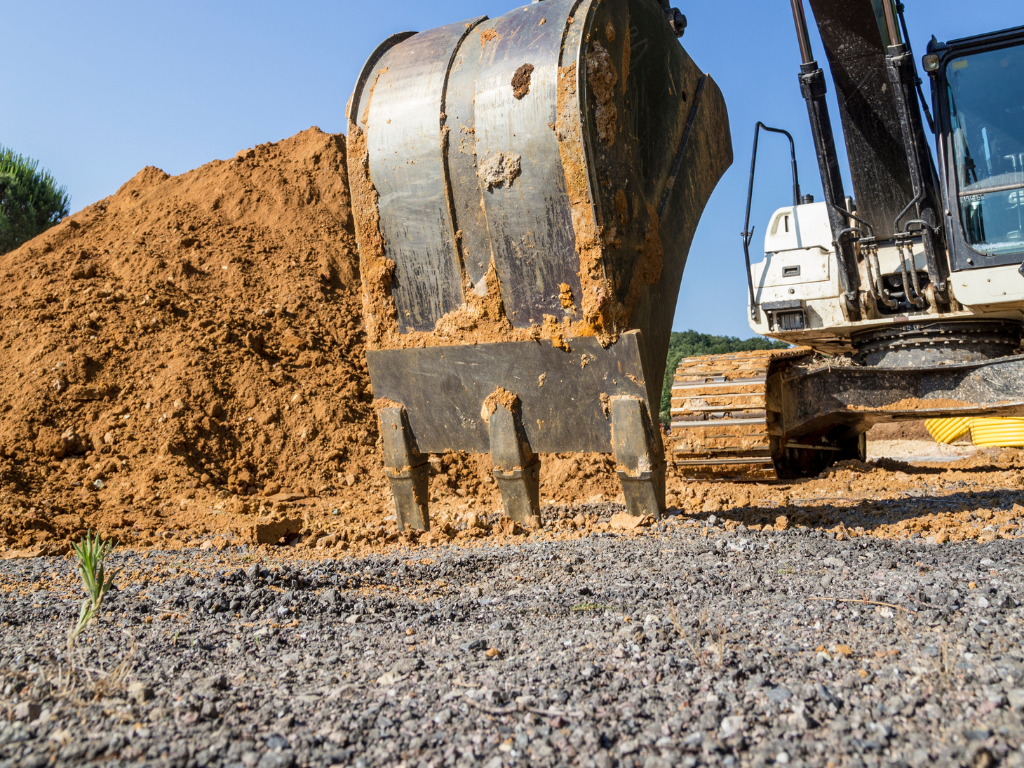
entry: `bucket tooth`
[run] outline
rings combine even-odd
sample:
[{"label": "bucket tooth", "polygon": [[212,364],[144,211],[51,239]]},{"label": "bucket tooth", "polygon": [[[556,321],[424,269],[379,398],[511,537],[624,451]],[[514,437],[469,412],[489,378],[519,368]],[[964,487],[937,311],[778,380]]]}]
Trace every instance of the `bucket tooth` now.
[{"label": "bucket tooth", "polygon": [[430,530],[428,475],[428,457],[418,452],[415,447],[415,440],[409,425],[405,409],[401,407],[389,407],[380,410],[379,415],[386,475],[390,483],[394,498],[399,531],[410,529],[425,531]]},{"label": "bucket tooth", "polygon": [[666,507],[666,465],[660,432],[655,430],[644,402],[638,398],[619,398],[611,401],[612,431],[613,446],[617,467],[617,474],[622,486],[628,514],[639,517],[650,515],[661,520]]},{"label": "bucket tooth", "polygon": [[530,449],[517,407],[514,411],[502,404],[497,404],[489,419],[490,451],[494,468],[493,473],[499,487],[505,515],[521,525],[538,528],[541,524],[540,501],[539,497],[541,461]]}]

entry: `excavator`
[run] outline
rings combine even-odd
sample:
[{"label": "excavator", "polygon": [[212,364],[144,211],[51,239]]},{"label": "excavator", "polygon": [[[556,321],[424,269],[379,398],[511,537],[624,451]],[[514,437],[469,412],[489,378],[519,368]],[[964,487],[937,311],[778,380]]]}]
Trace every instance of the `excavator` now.
[{"label": "excavator", "polygon": [[[802,0],[791,0],[802,62],[798,81],[807,105],[824,199],[801,194],[794,141],[789,131],[756,124],[743,241],[748,292],[749,325],[756,333],[793,345],[791,349],[687,359],[676,371],[672,403],[675,462],[686,474],[791,479],[815,475],[841,459],[865,459],[865,432],[876,423],[906,420],[1019,416],[1024,392],[1024,358],[1019,357],[1024,319],[1024,26],[942,43],[933,38],[921,62],[932,86],[927,99],[911,47],[902,3],[891,0],[809,0],[831,70],[849,162],[852,195],[846,194],[827,104],[825,74],[815,61]],[[752,264],[750,215],[759,142],[765,131],[788,139],[792,163],[792,203],[773,213],[764,235],[764,258]]]},{"label": "excavator", "polygon": [[[658,518],[664,513],[667,466],[689,456],[678,444],[669,456],[657,421],[674,309],[694,233],[710,195],[734,159],[726,101],[712,76],[696,65],[680,42],[688,26],[684,15],[665,0],[537,0],[497,18],[477,17],[421,33],[403,32],[386,39],[368,57],[348,105],[347,166],[360,263],[368,363],[385,465],[400,531],[430,529],[429,456],[449,452],[490,454],[504,513],[515,525],[543,525],[539,491],[543,454],[611,453],[629,515]],[[937,212],[938,189],[910,111],[904,116],[914,142],[899,139],[903,121],[881,126],[893,130],[884,160],[910,165],[905,215],[874,230],[865,221],[876,212],[844,198],[825,105],[824,82],[804,39],[805,61],[801,78],[817,130],[822,171],[828,182],[823,249],[798,234],[795,248],[830,254],[827,280],[839,279],[838,311],[845,322],[876,333],[872,355],[890,321],[885,317],[876,331],[874,293],[856,269],[875,249],[888,271],[893,252],[922,254],[908,307],[923,299],[943,312],[962,310],[940,265],[948,226]],[[762,412],[761,431],[773,450],[803,472],[801,445],[820,455],[844,455],[896,392],[928,397],[916,372],[899,387],[872,379],[864,390],[884,395],[860,416],[857,396],[845,406],[849,381],[817,376],[808,350],[773,357],[757,384],[744,372],[732,378],[714,361],[699,381],[683,378],[678,421],[697,447],[711,443],[714,430],[752,424],[749,412]],[[785,308],[774,297],[776,259],[755,276],[761,291],[751,303],[770,335],[810,330],[811,307],[798,306],[784,283]],[[1005,382],[965,370],[949,393],[998,414],[1007,409]],[[778,424],[773,398],[815,404],[813,388],[824,383],[825,411]],[[773,389],[777,373],[791,361],[809,368],[803,390]],[[762,387],[748,403],[715,409],[720,387]],[[912,64],[897,56],[903,107],[912,104]],[[965,341],[986,350],[1009,336],[966,328]],[[704,460],[747,460],[725,437]],[[787,228],[814,203],[796,193]],[[888,189],[887,170],[868,175],[874,191]],[[880,83],[870,102],[893,100],[892,86]],[[871,0],[855,0],[842,6],[876,10]],[[1017,391],[1024,362],[1018,358],[1011,389]],[[858,55],[853,51],[848,74],[857,82]],[[856,33],[839,26],[834,33],[856,43]],[[1015,395],[1009,411],[1024,413],[1024,401]],[[862,144],[875,149],[878,136],[868,135]],[[857,114],[855,93],[844,113]]]}]

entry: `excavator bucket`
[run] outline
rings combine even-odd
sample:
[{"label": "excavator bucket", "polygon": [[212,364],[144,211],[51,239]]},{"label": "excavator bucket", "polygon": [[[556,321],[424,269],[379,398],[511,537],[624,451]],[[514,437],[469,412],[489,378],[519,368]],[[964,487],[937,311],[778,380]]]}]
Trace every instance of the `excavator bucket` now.
[{"label": "excavator bucket", "polygon": [[368,363],[382,431],[386,470],[393,490],[400,528],[429,529],[427,455],[449,451],[490,453],[506,514],[522,524],[540,524],[539,475],[541,453],[612,452],[631,514],[660,516],[664,508],[665,458],[657,417],[671,325],[689,247],[706,202],[733,158],[727,113],[720,89],[686,54],[660,0],[547,0],[518,8],[497,19],[477,18],[422,33],[404,33],[386,40],[369,58],[349,104],[348,165],[361,263]]}]

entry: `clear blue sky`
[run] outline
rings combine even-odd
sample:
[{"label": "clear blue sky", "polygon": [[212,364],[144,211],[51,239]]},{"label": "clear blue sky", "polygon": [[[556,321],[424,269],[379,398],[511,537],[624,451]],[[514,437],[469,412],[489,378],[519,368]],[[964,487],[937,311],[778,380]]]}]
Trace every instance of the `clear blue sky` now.
[{"label": "clear blue sky", "polygon": [[[288,3],[259,0],[179,0],[164,3],[63,0],[32,2],[3,0],[5,74],[0,79],[0,143],[40,160],[70,190],[74,211],[108,195],[147,164],[177,174],[259,143],[283,139],[314,124],[331,133],[345,130],[344,108],[364,59],[381,40],[399,30],[423,30],[479,15],[497,16],[526,1],[518,0],[294,0]],[[731,113],[736,162],[718,188],[701,223],[684,278],[674,327],[748,337],[740,240],[753,126],[756,120],[792,130],[797,138],[804,190],[820,195],[812,144],[796,79],[799,61],[791,14],[787,0],[718,0],[714,2],[679,2],[690,21],[684,44],[699,65],[714,76],[724,91]],[[932,33],[942,41],[1024,23],[1024,9],[1019,0],[905,0],[916,55],[921,56]],[[789,197],[788,162],[782,146],[774,141],[763,156],[754,214],[756,252],[769,214]],[[820,43],[815,39],[816,52],[823,61]]]}]

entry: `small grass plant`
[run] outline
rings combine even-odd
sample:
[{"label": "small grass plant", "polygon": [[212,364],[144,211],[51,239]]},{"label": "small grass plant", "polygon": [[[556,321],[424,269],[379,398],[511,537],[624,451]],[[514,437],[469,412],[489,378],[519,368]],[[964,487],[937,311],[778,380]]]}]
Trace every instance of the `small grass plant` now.
[{"label": "small grass plant", "polygon": [[115,544],[109,541],[105,542],[97,535],[88,532],[80,542],[73,544],[79,573],[87,594],[81,606],[79,617],[69,632],[68,643],[69,654],[73,649],[79,637],[87,627],[100,613],[104,599],[114,582],[117,572],[107,573],[106,560],[115,548]]}]

